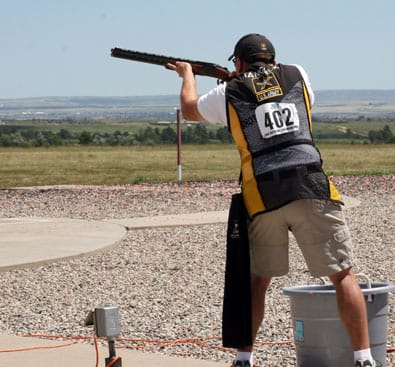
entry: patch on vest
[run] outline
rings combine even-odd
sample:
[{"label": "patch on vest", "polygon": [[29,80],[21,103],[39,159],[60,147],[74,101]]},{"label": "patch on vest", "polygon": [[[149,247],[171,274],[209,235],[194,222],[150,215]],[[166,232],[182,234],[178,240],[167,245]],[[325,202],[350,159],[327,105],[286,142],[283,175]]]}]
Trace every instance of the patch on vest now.
[{"label": "patch on vest", "polygon": [[263,104],[257,107],[255,111],[256,118],[259,129],[263,138],[268,138],[279,135],[299,130],[300,121],[297,109],[295,103],[279,103],[273,102]]},{"label": "patch on vest", "polygon": [[273,72],[269,72],[267,76],[263,78],[259,77],[252,78],[252,82],[256,96],[258,102],[261,102],[267,99],[283,95],[282,89],[277,79]]}]

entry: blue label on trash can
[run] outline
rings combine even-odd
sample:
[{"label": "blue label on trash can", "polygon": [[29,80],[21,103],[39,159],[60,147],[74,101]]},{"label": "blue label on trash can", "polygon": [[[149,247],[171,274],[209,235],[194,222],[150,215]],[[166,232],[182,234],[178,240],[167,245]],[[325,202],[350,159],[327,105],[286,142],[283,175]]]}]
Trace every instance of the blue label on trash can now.
[{"label": "blue label on trash can", "polygon": [[295,337],[294,337],[296,341],[304,342],[304,325],[303,321],[300,320],[296,320],[295,325]]}]

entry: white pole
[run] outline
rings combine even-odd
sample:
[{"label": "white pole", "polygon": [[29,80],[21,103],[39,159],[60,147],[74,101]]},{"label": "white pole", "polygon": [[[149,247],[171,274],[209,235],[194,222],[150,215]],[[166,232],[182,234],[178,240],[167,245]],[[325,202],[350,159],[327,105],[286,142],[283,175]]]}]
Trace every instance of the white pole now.
[{"label": "white pole", "polygon": [[180,109],[177,109],[177,174],[178,182],[181,183],[182,181],[182,174],[181,155],[181,113]]}]

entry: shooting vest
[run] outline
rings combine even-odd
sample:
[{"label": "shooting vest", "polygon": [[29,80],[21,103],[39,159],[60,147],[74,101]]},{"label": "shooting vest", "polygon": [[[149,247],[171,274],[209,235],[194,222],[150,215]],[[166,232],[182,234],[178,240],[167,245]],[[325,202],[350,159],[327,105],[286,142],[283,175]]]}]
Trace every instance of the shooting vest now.
[{"label": "shooting vest", "polygon": [[263,212],[276,209],[292,201],[305,198],[321,198],[341,201],[341,197],[322,169],[321,156],[312,139],[310,103],[307,89],[299,69],[294,66],[280,64],[271,68],[266,68],[258,65],[255,71],[246,72],[228,83],[226,89],[227,118],[230,131],[239,151],[241,160],[241,172],[243,196],[248,213],[250,217]]}]

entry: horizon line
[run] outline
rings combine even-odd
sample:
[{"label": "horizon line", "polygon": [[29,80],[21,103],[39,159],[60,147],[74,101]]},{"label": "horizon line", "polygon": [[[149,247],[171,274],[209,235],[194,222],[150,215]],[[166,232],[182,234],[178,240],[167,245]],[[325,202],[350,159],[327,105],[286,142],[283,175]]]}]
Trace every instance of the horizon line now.
[{"label": "horizon line", "polygon": [[[179,97],[179,92],[174,94],[158,94],[136,95],[129,95],[125,96],[117,95],[49,95],[35,96],[13,97],[0,97],[0,100],[7,100],[30,99],[53,98],[136,98],[159,97],[171,97],[175,96]],[[321,89],[314,90],[314,93],[327,92],[395,92],[395,89],[380,89]]]}]

